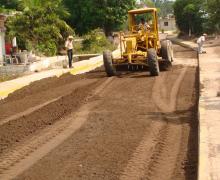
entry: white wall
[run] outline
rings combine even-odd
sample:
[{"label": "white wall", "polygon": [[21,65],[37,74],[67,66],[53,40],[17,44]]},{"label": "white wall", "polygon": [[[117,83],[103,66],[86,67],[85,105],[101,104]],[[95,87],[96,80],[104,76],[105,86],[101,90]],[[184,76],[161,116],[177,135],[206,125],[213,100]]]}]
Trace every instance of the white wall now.
[{"label": "white wall", "polygon": [[[175,19],[171,18],[173,19],[160,19],[159,22],[159,26],[160,30],[164,29],[162,30],[169,31],[176,30],[177,28],[176,29],[176,24]],[[166,25],[163,23],[167,22],[168,24],[168,26],[164,26]]]},{"label": "white wall", "polygon": [[5,33],[4,32],[0,32],[0,66],[3,62],[3,55],[5,55]]}]

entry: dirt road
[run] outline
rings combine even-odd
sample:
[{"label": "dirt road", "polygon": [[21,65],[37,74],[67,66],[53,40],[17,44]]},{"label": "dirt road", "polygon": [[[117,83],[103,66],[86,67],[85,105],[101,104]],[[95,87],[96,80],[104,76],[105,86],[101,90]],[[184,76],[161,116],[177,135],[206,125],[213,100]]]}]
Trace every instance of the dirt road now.
[{"label": "dirt road", "polygon": [[154,180],[187,179],[192,180],[197,178],[197,157],[198,153],[197,118],[198,80],[196,53],[179,46],[175,46],[175,64],[171,71],[164,72],[158,77],[151,77],[145,72],[135,72],[122,74],[118,77],[107,78],[102,68],[86,74],[77,76],[65,75],[59,78],[51,78],[37,82],[16,92],[0,103],[0,179],[75,179],[89,179],[100,180],[104,179],[137,180],[145,179]]}]

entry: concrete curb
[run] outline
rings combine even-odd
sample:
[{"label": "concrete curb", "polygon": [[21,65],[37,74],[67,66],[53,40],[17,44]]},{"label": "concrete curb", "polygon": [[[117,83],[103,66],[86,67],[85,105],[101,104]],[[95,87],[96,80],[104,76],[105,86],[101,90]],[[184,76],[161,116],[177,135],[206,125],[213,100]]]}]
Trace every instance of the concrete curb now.
[{"label": "concrete curb", "polygon": [[[207,111],[207,101],[211,101],[206,97],[206,91],[210,89],[204,89],[202,90],[200,86],[199,92],[200,90],[200,95],[198,105],[198,122],[199,120],[198,129],[198,150],[199,148],[198,157],[198,180],[218,180],[219,178],[216,172],[215,171],[220,167],[216,167],[217,163],[216,159],[212,160],[211,159],[210,154],[213,154],[213,152],[210,152],[210,148],[209,148],[211,141],[210,132],[209,132],[211,127],[210,124],[209,118],[215,118],[208,112]],[[181,42],[183,41],[173,38],[169,39],[174,43],[193,50],[197,51],[197,44],[195,43],[189,42],[188,44],[185,42]],[[201,57],[198,53],[198,58],[199,78],[199,83],[201,84],[206,81],[207,81],[206,76],[203,71],[203,66],[201,66]],[[214,147],[214,144],[211,144],[212,148]],[[215,161],[214,163],[211,161]],[[209,72],[212,73],[213,75],[213,72]],[[216,76],[217,78],[217,73]],[[218,125],[213,125],[216,126]]]},{"label": "concrete curb", "polygon": [[62,62],[61,63],[66,59],[66,56],[55,56],[53,57],[46,57],[42,60],[37,62],[35,62],[31,64],[30,63],[29,70],[31,72],[38,72],[49,68],[53,66],[54,64]]},{"label": "concrete curb", "polygon": [[[61,67],[62,67],[64,61],[67,61],[67,56],[56,56],[52,57],[44,57],[43,60],[35,62],[29,65],[29,71],[32,72],[38,72],[44,70],[46,70],[50,68],[57,67],[57,65]],[[79,58],[79,59],[83,57],[85,58],[83,59],[92,59],[89,57],[95,57],[100,55],[96,54],[85,54],[87,55],[83,54],[85,55],[73,55],[73,58]]]},{"label": "concrete curb", "polygon": [[183,47],[189,48],[195,51],[197,51],[197,44],[191,43],[190,41],[190,44],[187,44],[186,41],[182,41],[176,38],[166,38],[168,39],[174,43],[175,44],[177,44]]},{"label": "concrete curb", "polygon": [[[201,92],[199,103],[199,131],[200,135],[199,144],[199,161],[198,180],[220,180],[220,135],[219,131],[220,125],[219,117],[220,111],[220,99],[217,94],[219,91],[220,85],[219,81],[220,77],[220,71],[219,67],[220,67],[219,57],[216,52],[217,48],[215,49],[207,47],[207,54],[202,54],[200,57],[200,83],[203,84],[203,87],[200,92]],[[218,46],[218,53],[220,49]]]},{"label": "concrete curb", "polygon": [[[11,93],[12,93],[17,90],[22,88],[23,87],[28,85],[33,82],[46,78],[57,76],[58,77],[66,73],[70,72],[70,74],[75,75],[84,73],[95,69],[103,65],[103,57],[101,54],[100,56],[94,57],[87,60],[85,60],[73,63],[74,68],[72,69],[56,69],[45,71],[38,73],[26,76],[8,81],[0,83],[0,99],[4,99],[5,98]],[[113,52],[113,56],[116,57],[120,55],[120,53],[119,49],[118,49]],[[43,62],[41,63],[45,63],[46,67],[48,64],[44,62]],[[55,59],[58,57],[54,57]]]},{"label": "concrete curb", "polygon": [[204,117],[206,113],[205,114],[205,110],[204,103],[200,102],[203,101],[200,97],[199,106],[199,110],[198,114],[199,120],[199,154],[198,171],[198,180],[211,180],[210,176],[209,163],[210,165],[209,158],[206,156],[210,153],[207,152],[209,152],[207,144],[208,140],[208,130],[207,128],[208,126],[209,125],[204,122],[201,122],[202,117]]}]

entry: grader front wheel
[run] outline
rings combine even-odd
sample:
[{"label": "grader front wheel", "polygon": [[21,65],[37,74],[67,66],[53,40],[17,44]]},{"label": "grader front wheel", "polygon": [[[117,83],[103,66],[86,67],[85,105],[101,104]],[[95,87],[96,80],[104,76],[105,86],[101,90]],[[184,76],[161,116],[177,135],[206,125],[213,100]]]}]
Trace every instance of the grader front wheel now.
[{"label": "grader front wheel", "polygon": [[113,68],[112,59],[112,52],[108,50],[106,51],[104,51],[103,54],[103,60],[105,69],[107,76],[112,77],[110,76],[114,76],[116,75],[116,71],[114,67]]},{"label": "grader front wheel", "polygon": [[148,62],[150,74],[152,76],[158,76],[159,74],[159,70],[160,72],[159,68],[159,64],[158,62],[156,50],[154,48],[150,48],[149,50],[148,48]]}]

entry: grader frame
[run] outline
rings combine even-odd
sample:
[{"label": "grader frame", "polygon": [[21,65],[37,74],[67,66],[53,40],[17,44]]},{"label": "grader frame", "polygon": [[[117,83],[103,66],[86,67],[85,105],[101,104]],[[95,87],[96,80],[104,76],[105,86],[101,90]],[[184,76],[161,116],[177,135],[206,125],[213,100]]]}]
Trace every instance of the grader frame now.
[{"label": "grader frame", "polygon": [[[160,71],[159,67],[159,63],[164,65],[166,71],[171,65],[171,61],[173,60],[172,53],[173,55],[172,48],[172,43],[167,40],[160,42],[158,30],[158,25],[157,8],[144,8],[140,9],[132,10],[128,11],[128,18],[129,30],[127,33],[121,32],[119,33],[120,45],[120,57],[114,59],[110,51],[104,51],[103,56],[104,64],[106,72],[108,76],[112,76],[116,75],[116,71],[118,66],[124,65],[133,66],[145,66],[149,67],[150,73],[153,76],[158,76]],[[150,18],[149,29],[144,28],[143,26],[138,25],[137,19],[138,15],[146,18]]]}]

